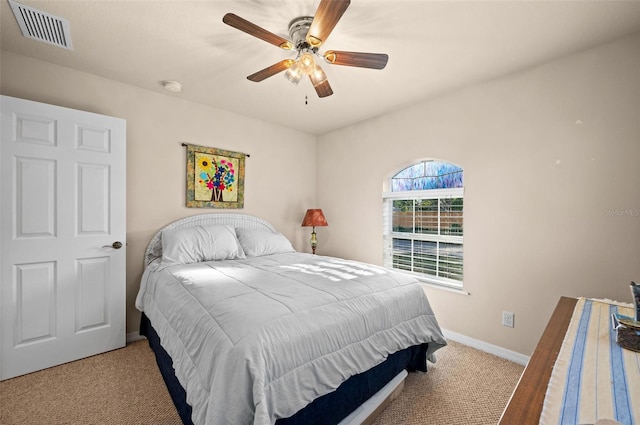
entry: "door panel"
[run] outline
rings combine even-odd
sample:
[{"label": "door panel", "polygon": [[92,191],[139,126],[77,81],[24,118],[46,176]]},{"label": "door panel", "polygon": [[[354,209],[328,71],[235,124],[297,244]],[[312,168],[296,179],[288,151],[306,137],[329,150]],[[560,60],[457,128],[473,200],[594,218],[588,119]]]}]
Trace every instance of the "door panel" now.
[{"label": "door panel", "polygon": [[55,273],[55,265],[52,261],[43,263],[23,264],[15,265],[15,285],[17,326],[14,344],[18,346],[46,340],[55,337],[56,332]]},{"label": "door panel", "polygon": [[41,116],[30,116],[20,113],[16,113],[12,121],[15,123],[11,126],[15,129],[14,135],[15,141],[21,143],[27,143],[54,146],[56,143],[56,120]]},{"label": "door panel", "polygon": [[24,158],[17,157],[15,161],[15,174],[14,178],[15,184],[13,191],[15,195],[14,205],[16,206],[16,238],[55,237],[55,208],[56,164],[54,160],[34,158]]},{"label": "door panel", "polygon": [[[0,240],[1,244],[0,275],[1,359],[0,380],[125,346],[125,287],[126,229],[125,180],[126,124],[122,119],[2,96],[1,148],[0,153]],[[111,248],[114,241],[122,241],[122,249]]]},{"label": "door panel", "polygon": [[76,314],[76,331],[82,331],[96,327],[108,325],[109,321],[108,312],[109,312],[108,281],[110,265],[110,257],[103,257],[99,258],[77,259],[78,274],[78,278],[76,290],[77,305]]},{"label": "door panel", "polygon": [[110,213],[109,208],[110,190],[109,167],[101,164],[77,164],[77,182],[78,188],[77,192],[78,218],[78,235],[109,235],[109,221]]},{"label": "door panel", "polygon": [[103,128],[98,128],[78,127],[78,149],[87,150],[106,153],[110,152],[110,130]]}]

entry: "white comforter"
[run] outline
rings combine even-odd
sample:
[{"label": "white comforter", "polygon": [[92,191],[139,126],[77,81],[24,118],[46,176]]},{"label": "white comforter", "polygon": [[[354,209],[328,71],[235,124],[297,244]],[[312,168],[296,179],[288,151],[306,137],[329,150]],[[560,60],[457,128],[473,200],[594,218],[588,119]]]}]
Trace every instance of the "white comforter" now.
[{"label": "white comforter", "polygon": [[411,277],[379,267],[335,258],[299,253],[290,253],[240,260],[218,261],[160,268],[158,259],[145,270],[135,305],[148,316],[159,335],[163,346],[173,359],[177,377],[187,392],[187,400],[193,409],[192,418],[195,425],[265,425],[274,423],[277,418],[289,417],[316,398],[330,392],[351,376],[367,370],[385,360],[388,355],[411,345],[430,342],[428,356],[446,343],[421,285]]}]

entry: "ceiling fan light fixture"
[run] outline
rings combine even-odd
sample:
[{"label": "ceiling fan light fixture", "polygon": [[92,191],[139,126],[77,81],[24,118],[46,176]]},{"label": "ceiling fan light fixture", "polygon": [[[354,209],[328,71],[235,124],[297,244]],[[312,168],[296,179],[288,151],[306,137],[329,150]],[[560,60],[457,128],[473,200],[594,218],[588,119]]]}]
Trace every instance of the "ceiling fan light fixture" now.
[{"label": "ceiling fan light fixture", "polygon": [[328,80],[326,74],[320,66],[316,64],[314,69],[312,73],[309,74],[312,84],[314,88]]},{"label": "ceiling fan light fixture", "polygon": [[301,54],[297,62],[303,73],[309,75],[314,71],[316,65],[314,60],[313,53],[305,49]]},{"label": "ceiling fan light fixture", "polygon": [[326,75],[322,69],[317,64],[314,58],[315,51],[306,48],[301,50],[296,60],[292,63],[284,74],[285,78],[296,85],[299,83],[303,76],[308,75],[311,79],[314,85],[314,87],[327,79]]},{"label": "ceiling fan light fixture", "polygon": [[296,85],[299,83],[302,78],[304,74],[301,70],[299,65],[297,61],[292,64],[291,65],[284,74],[285,78],[291,82]]}]

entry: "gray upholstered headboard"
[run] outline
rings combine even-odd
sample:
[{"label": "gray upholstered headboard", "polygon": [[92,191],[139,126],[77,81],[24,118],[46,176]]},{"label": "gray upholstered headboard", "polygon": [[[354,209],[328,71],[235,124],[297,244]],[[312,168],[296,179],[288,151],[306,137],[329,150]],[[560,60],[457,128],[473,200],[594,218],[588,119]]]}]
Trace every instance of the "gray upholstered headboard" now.
[{"label": "gray upholstered headboard", "polygon": [[156,232],[149,243],[145,252],[144,261],[144,267],[148,266],[153,260],[162,256],[162,231],[172,229],[185,228],[206,225],[230,225],[234,227],[262,230],[276,231],[272,225],[264,220],[250,215],[231,213],[211,213],[209,214],[202,214],[186,217],[175,221],[165,226]]}]

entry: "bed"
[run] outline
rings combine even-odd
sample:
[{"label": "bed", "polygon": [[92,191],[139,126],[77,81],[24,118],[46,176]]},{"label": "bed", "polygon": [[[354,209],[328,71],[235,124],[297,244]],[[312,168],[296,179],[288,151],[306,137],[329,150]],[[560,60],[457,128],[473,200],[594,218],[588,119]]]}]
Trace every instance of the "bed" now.
[{"label": "bed", "polygon": [[361,410],[374,411],[386,394],[401,386],[406,371],[427,371],[427,363],[446,342],[421,285],[412,277],[373,265],[331,257],[296,252],[289,241],[268,222],[250,215],[217,213],[197,215],[178,220],[160,229],[152,238],[145,253],[145,268],[135,306],[142,312],[141,333],[148,338],[168,389],[183,422],[187,425],[301,425],[336,425],[363,423]]}]

